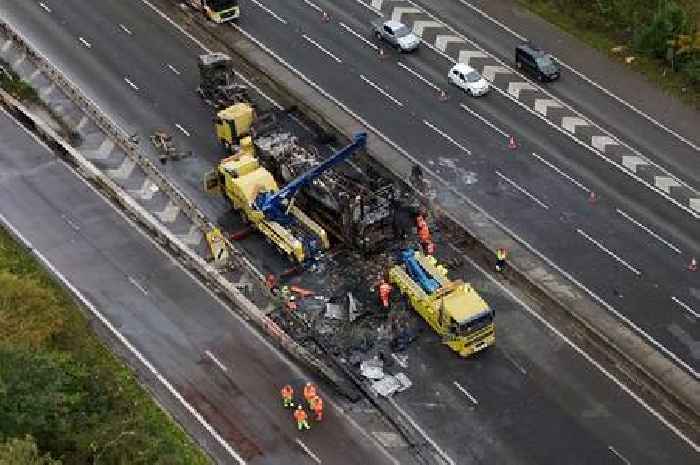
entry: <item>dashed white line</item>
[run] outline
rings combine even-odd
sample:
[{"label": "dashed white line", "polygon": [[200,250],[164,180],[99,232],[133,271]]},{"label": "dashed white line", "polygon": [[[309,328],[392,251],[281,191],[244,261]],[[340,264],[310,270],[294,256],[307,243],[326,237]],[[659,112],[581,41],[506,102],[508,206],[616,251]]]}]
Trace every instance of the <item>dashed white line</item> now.
[{"label": "dashed white line", "polygon": [[223,371],[227,373],[228,369],[218,358],[213,355],[213,353],[206,349],[205,354]]},{"label": "dashed white line", "polygon": [[380,93],[397,105],[401,107],[403,107],[403,103],[398,100],[384,90],[376,84],[367,78],[363,75],[360,75],[361,79]]},{"label": "dashed white line", "polygon": [[302,34],[302,37],[307,41],[316,47],[328,56],[335,60],[337,62],[342,64],[342,60],[336,56],[331,52],[325,48],[305,34]]},{"label": "dashed white line", "polygon": [[438,128],[428,121],[423,119],[423,123],[437,133],[457,147],[464,152],[471,155],[471,151],[459,143],[454,139],[443,131]]},{"label": "dashed white line", "polygon": [[271,16],[273,17],[280,22],[287,25],[287,21],[283,18],[278,15],[267,7],[261,3],[257,0],[249,0],[252,2]]},{"label": "dashed white line", "polygon": [[305,4],[306,4],[312,8],[319,12],[321,12],[323,11],[319,6],[308,0],[303,0]]},{"label": "dashed white line", "polygon": [[91,44],[85,39],[83,37],[79,37],[78,40],[87,48],[91,48]]},{"label": "dashed white line", "polygon": [[501,352],[523,375],[526,375],[527,373],[526,369],[512,356],[505,350],[501,349]]},{"label": "dashed white line", "polygon": [[577,227],[577,232],[582,236],[597,246],[606,253],[615,259],[629,270],[636,274],[638,277],[642,273],[623,259],[604,246],[599,242],[587,234],[581,229]]},{"label": "dashed white line", "polygon": [[129,35],[132,35],[132,32],[124,25],[120,23],[119,26],[123,31]]},{"label": "dashed white line", "polygon": [[148,295],[148,293],[146,289],[131,276],[128,276],[128,279],[131,283],[133,285],[138,289],[145,295]]},{"label": "dashed white line", "polygon": [[683,308],[691,314],[696,318],[700,318],[700,314],[692,309],[690,306],[674,296],[670,298],[677,304]]},{"label": "dashed white line", "polygon": [[62,219],[73,229],[76,231],[80,231],[80,227],[76,224],[69,218],[65,215],[61,215]]},{"label": "dashed white line", "polygon": [[41,2],[39,4],[41,8],[43,8],[46,12],[50,13],[52,12],[51,10],[45,3]]},{"label": "dashed white line", "polygon": [[621,460],[625,465],[631,465],[631,462],[620,453],[616,450],[615,450],[613,446],[609,446],[608,449],[611,453]]},{"label": "dashed white line", "polygon": [[167,64],[167,66],[171,71],[177,75],[179,75],[182,73],[170,64]]},{"label": "dashed white line", "polygon": [[554,165],[537,154],[533,152],[532,155],[553,170],[587,193],[589,193],[590,189],[581,184],[581,183],[570,176]]},{"label": "dashed white line", "polygon": [[462,103],[460,103],[461,108],[466,111],[503,136],[503,137],[508,138],[509,134],[504,131],[488,120],[484,117],[479,114]]},{"label": "dashed white line", "polygon": [[461,384],[456,381],[453,381],[453,383],[456,387],[459,390],[466,396],[470,399],[470,401],[476,405],[478,405],[478,403],[477,399],[464,388]]},{"label": "dashed white line", "polygon": [[496,170],[496,174],[502,179],[509,183],[513,187],[528,197],[542,207],[548,210],[549,206],[540,200],[535,196],[509,178],[502,174],[500,171]]},{"label": "dashed white line", "polygon": [[666,240],[659,236],[659,235],[642,224],[620,209],[616,209],[617,213],[619,214],[637,226],[668,247],[674,251],[678,254],[682,253],[680,249]]},{"label": "dashed white line", "polygon": [[319,457],[314,454],[309,448],[306,444],[304,444],[298,437],[295,441],[316,463],[321,464],[322,462]]},{"label": "dashed white line", "polygon": [[188,137],[190,137],[190,133],[182,126],[178,123],[175,123],[175,125],[182,133]]},{"label": "dashed white line", "polygon": [[130,78],[124,77],[124,81],[131,87],[135,90],[137,90],[138,92],[139,88],[129,79]]},{"label": "dashed white line", "polygon": [[397,62],[397,65],[407,71],[427,85],[431,87],[438,92],[442,90],[442,89],[428,79],[423,76],[409,67],[400,62]]},{"label": "dashed white line", "polygon": [[339,24],[341,28],[345,29],[346,31],[350,33],[357,38],[376,51],[378,50],[378,47],[360,34],[355,31],[344,23],[340,22]]},{"label": "dashed white line", "polygon": [[[482,215],[503,230],[529,251],[538,257],[602,306],[609,312],[697,379],[700,379],[700,373],[675,353],[670,350],[630,319],[556,263],[502,222],[495,218],[479,205],[457,190],[453,188],[428,166],[422,162],[348,106],[288,62],[269,47],[245,30],[236,24],[230,25],[326,98],[362,124],[413,163],[421,166],[425,172],[435,177],[448,189],[468,206],[476,210]],[[646,404],[627,387],[618,382],[615,378],[611,378],[626,392],[642,405],[675,434],[693,447],[696,451],[700,451],[700,446],[694,443],[678,429],[652,408]],[[204,46],[146,0],[140,0],[148,5],[205,50]],[[261,94],[271,102],[279,109],[284,108],[265,94]],[[259,91],[253,84],[246,80],[247,84]],[[602,367],[598,364],[594,364],[600,371]],[[603,371],[606,375],[610,377],[609,373]],[[244,76],[240,77],[245,80]]]}]

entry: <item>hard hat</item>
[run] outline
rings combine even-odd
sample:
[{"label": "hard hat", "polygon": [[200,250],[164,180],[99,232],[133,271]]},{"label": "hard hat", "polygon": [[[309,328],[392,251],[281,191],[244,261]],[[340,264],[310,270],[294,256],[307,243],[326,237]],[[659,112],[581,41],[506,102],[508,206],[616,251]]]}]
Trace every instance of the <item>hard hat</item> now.
[{"label": "hard hat", "polygon": [[294,301],[295,300],[295,296],[293,295],[289,297],[290,302],[291,301]]},{"label": "hard hat", "polygon": [[297,410],[302,410],[303,406],[302,408],[302,405],[298,405],[297,408]]}]

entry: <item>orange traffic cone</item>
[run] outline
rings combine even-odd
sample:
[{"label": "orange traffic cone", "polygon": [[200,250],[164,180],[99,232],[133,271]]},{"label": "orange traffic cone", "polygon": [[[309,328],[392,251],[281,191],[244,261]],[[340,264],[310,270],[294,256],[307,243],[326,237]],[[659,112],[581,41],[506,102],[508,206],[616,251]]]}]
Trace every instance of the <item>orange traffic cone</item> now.
[{"label": "orange traffic cone", "polygon": [[439,92],[439,100],[442,102],[444,102],[448,100],[448,97],[446,92],[442,89],[440,89]]},{"label": "orange traffic cone", "polygon": [[595,204],[597,200],[597,196],[595,192],[594,191],[590,191],[588,200],[590,204]]},{"label": "orange traffic cone", "polygon": [[508,146],[509,149],[514,150],[512,149],[517,149],[517,143],[515,138],[514,135],[510,135],[509,137]]},{"label": "orange traffic cone", "polygon": [[694,272],[698,271],[698,266],[697,261],[695,257],[692,257],[690,262],[688,266],[688,270],[692,272]]}]

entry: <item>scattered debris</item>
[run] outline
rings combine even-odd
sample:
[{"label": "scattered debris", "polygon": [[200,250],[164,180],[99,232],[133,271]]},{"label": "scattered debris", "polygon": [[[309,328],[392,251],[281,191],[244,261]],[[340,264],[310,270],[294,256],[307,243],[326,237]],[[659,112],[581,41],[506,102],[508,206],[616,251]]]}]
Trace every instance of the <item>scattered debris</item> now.
[{"label": "scattered debris", "polygon": [[395,353],[392,353],[392,358],[396,361],[398,365],[405,369],[408,368],[408,356],[404,355],[400,355]]},{"label": "scattered debris", "polygon": [[373,359],[363,361],[360,366],[360,371],[363,376],[369,379],[376,379],[376,380],[384,378],[383,363],[378,357],[371,358]]},{"label": "scattered debris", "polygon": [[331,319],[339,320],[343,320],[344,318],[343,312],[341,306],[337,304],[335,304],[328,302],[326,305],[325,317]]}]

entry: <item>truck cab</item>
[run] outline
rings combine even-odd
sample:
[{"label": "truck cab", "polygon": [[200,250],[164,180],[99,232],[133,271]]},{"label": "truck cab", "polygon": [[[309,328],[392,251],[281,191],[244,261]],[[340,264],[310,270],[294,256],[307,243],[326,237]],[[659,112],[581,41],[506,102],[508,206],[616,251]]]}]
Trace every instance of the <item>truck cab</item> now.
[{"label": "truck cab", "polygon": [[187,3],[193,8],[202,13],[210,20],[216,23],[222,23],[234,20],[240,17],[240,9],[238,0],[187,0]]}]

